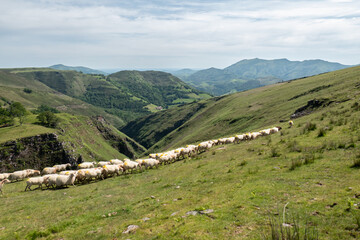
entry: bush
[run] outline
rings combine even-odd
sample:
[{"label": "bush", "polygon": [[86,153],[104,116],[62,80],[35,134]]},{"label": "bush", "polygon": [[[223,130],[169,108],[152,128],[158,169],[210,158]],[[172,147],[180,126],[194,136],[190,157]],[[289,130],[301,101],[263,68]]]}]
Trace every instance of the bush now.
[{"label": "bush", "polygon": [[289,169],[290,171],[294,170],[299,167],[301,167],[303,163],[302,159],[293,159],[291,165]]},{"label": "bush", "polygon": [[322,129],[319,129],[317,137],[324,137],[326,133],[326,132],[325,128],[320,128]]},{"label": "bush", "polygon": [[24,92],[29,94],[32,93],[32,90],[28,88],[24,88],[23,90]]},{"label": "bush", "polygon": [[278,150],[277,148],[271,148],[270,158],[271,157],[280,157],[281,155]]},{"label": "bush", "polygon": [[306,122],[306,124],[302,130],[302,134],[304,134],[308,132],[316,130],[317,127],[315,123],[308,122],[307,124]]},{"label": "bush", "polygon": [[55,128],[58,124],[60,120],[55,114],[49,111],[47,111],[40,113],[37,117],[37,118],[41,126],[42,125],[48,127],[50,127]]},{"label": "bush", "polygon": [[35,114],[37,114],[47,111],[54,113],[61,113],[56,109],[47,105],[40,105],[36,110],[32,111]]},{"label": "bush", "polygon": [[301,152],[302,150],[301,146],[299,145],[297,141],[294,140],[294,141],[289,142],[287,145],[287,146],[291,153],[292,152]]}]

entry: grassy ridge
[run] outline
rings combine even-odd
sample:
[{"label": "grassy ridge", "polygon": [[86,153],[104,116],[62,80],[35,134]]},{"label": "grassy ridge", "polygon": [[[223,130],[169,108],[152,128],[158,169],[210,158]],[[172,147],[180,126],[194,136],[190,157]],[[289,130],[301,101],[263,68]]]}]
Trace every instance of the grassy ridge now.
[{"label": "grassy ridge", "polygon": [[141,72],[139,71],[123,71],[106,76],[99,74],[95,75],[83,74],[79,72],[49,69],[7,69],[8,74],[12,74],[28,80],[32,82],[42,83],[52,89],[71,97],[76,98],[103,109],[109,114],[116,116],[127,122],[134,119],[151,113],[146,106],[152,104],[165,108],[210,97],[210,95],[202,93],[189,86],[177,78],[167,73],[152,71]]},{"label": "grassy ridge", "polygon": [[[0,97],[4,98],[10,101],[17,101],[22,103],[27,109],[34,109],[43,104],[56,108],[61,111],[73,114],[81,114],[87,116],[101,115],[105,117],[116,126],[120,126],[124,124],[124,121],[120,118],[114,115],[106,113],[103,109],[96,107],[77,99],[58,92],[37,80],[26,78],[16,74],[27,72],[29,74],[33,74],[34,72],[40,70],[28,69],[12,69],[10,70],[0,70]],[[28,88],[32,90],[32,93],[25,93],[23,88]],[[55,70],[47,69],[40,69],[44,72],[52,72]]]},{"label": "grassy ridge", "polygon": [[[111,239],[259,239],[270,234],[269,218],[273,217],[282,219],[282,209],[287,205],[286,214],[298,215],[301,234],[307,228],[315,227],[321,239],[347,239],[360,237],[356,220],[360,215],[360,209],[358,209],[360,188],[358,182],[359,169],[351,167],[359,159],[360,133],[360,111],[358,98],[332,105],[310,115],[296,119],[294,127],[288,129],[285,123],[280,133],[247,142],[216,147],[196,157],[141,173],[117,177],[94,183],[57,190],[22,192],[25,187],[24,182],[5,185],[5,195],[0,203],[5,207],[0,208],[0,239]],[[121,233],[131,224],[137,224],[140,228],[130,236]],[[213,209],[213,213],[193,216],[187,215],[187,211]],[[325,134],[319,134],[323,128]],[[144,221],[145,216],[151,219]]]},{"label": "grassy ridge", "polygon": [[[278,124],[280,120],[289,120],[290,115],[294,113],[297,109],[306,105],[309,100],[316,99],[329,99],[333,104],[355,98],[359,94],[360,90],[358,85],[360,76],[360,66],[319,75],[303,79],[273,85],[238,93],[212,99],[200,101],[189,108],[187,105],[178,107],[167,111],[151,115],[146,118],[140,119],[130,123],[121,130],[141,143],[153,141],[152,136],[160,135],[164,138],[152,146],[149,152],[155,152],[164,149],[173,148],[187,144],[243,132],[256,130],[268,125],[274,125]],[[179,120],[179,116],[184,117],[188,115],[190,109],[195,109],[201,105],[203,106],[200,110],[191,112],[192,116],[179,126],[175,125]],[[169,134],[169,126],[173,126]]]}]

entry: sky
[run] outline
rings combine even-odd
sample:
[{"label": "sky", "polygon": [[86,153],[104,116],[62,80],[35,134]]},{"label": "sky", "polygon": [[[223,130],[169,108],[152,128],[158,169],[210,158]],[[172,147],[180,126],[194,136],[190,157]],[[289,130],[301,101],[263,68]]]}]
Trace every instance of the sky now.
[{"label": "sky", "polygon": [[274,59],[285,58],[298,61],[313,59],[320,59],[350,65],[360,64],[360,0],[237,0],[225,0],[221,1],[207,0],[102,0],[0,0],[0,68],[25,67],[44,67],[59,63],[71,66],[83,66],[99,69],[117,68],[122,69],[207,68],[212,67],[223,68],[243,59],[261,58],[266,59]]}]

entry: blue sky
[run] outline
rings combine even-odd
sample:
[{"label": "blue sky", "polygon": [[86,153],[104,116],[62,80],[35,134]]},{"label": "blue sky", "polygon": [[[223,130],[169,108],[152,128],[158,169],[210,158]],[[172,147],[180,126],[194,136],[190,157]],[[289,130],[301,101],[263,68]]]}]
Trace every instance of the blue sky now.
[{"label": "blue sky", "polygon": [[360,0],[307,0],[293,1],[273,0],[261,1],[257,0],[223,1],[199,0],[184,1],[160,0],[151,1],[145,0],[120,1],[110,0],[101,1],[87,0],[1,0],[0,31],[0,67],[10,67],[47,66],[59,63],[74,66],[86,66],[99,69],[110,68],[132,69],[191,68],[225,67],[242,59],[259,58],[269,59],[284,58],[291,60],[320,59],[347,64],[360,64]]}]

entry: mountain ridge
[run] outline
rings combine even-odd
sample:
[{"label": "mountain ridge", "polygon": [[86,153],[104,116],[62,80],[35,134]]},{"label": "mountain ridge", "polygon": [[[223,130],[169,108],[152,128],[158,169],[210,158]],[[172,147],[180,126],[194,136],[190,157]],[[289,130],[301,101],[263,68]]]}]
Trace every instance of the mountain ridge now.
[{"label": "mountain ridge", "polygon": [[[198,71],[183,79],[186,82],[192,86],[202,91],[208,92],[214,95],[221,95],[246,90],[271,84],[278,82],[310,76],[351,67],[350,65],[343,65],[339,63],[325,61],[320,59],[297,61],[291,61],[285,58],[280,59],[268,60],[257,58],[252,59],[245,59],[237,62],[223,69],[214,68],[210,68]],[[259,83],[254,85],[249,86],[246,82],[251,80],[259,81]]]}]

